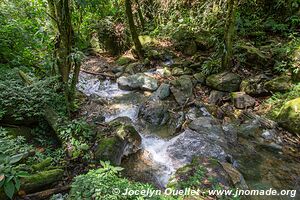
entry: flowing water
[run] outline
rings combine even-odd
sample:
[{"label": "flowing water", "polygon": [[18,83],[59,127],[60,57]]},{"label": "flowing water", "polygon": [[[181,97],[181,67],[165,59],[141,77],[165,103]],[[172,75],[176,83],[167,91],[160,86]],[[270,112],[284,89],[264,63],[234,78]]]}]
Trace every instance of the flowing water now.
[{"label": "flowing water", "polygon": [[[133,91],[126,91],[119,89],[117,83],[107,80],[101,81],[95,76],[81,73],[78,88],[82,92],[89,96],[96,95],[108,101],[103,114],[107,123],[119,117],[127,117],[131,119],[136,129],[142,137],[141,151],[133,158],[128,159],[127,162],[131,163],[129,168],[133,170],[131,173],[135,175],[142,173],[150,175],[147,177],[138,177],[141,179],[150,180],[160,187],[165,187],[169,179],[175,172],[179,168],[190,162],[195,155],[202,154],[204,150],[208,153],[207,157],[212,157],[219,156],[219,160],[224,160],[227,154],[217,145],[208,142],[199,136],[199,134],[190,130],[186,130],[172,138],[162,138],[151,129],[149,129],[139,123],[138,114],[140,106],[148,97],[146,93]],[[235,151],[230,152],[234,158],[238,168],[245,177],[246,181],[250,187],[257,188],[275,187],[285,189],[289,189],[293,188],[299,190],[300,175],[299,164],[296,160],[287,159],[280,154],[257,148],[256,144],[242,138]],[[199,112],[204,116],[211,116],[204,107],[196,111]],[[163,127],[158,127],[158,131],[164,131]],[[194,118],[193,113],[189,117]]]}]

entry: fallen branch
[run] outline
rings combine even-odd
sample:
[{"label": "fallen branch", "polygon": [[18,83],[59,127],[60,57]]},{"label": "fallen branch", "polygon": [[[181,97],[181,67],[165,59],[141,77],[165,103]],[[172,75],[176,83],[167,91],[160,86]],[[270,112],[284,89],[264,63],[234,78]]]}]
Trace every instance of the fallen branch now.
[{"label": "fallen branch", "polygon": [[109,74],[105,73],[102,73],[92,72],[81,69],[81,71],[88,74],[97,75],[108,77],[114,79],[118,78],[114,75]]},{"label": "fallen branch", "polygon": [[31,194],[26,195],[25,199],[27,198],[31,200],[40,200],[47,199],[53,195],[59,193],[65,192],[69,190],[70,190],[70,186],[68,184],[67,186],[59,187],[51,189],[46,190]]},{"label": "fallen branch", "polygon": [[265,128],[272,129],[278,128],[279,127],[277,123],[264,117],[260,116],[257,115],[251,112],[247,111],[243,111],[243,115],[248,118],[250,119],[254,119],[259,121],[258,122]]}]

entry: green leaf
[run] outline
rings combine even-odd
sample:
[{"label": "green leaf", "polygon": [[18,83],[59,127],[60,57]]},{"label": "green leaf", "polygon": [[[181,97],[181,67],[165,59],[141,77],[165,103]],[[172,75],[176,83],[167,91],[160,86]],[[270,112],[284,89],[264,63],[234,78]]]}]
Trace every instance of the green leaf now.
[{"label": "green leaf", "polygon": [[12,156],[9,161],[10,164],[13,164],[18,162],[22,159],[24,154],[19,154]]},{"label": "green leaf", "polygon": [[10,181],[4,184],[4,191],[7,196],[11,199],[12,199],[15,192],[15,187],[12,181]]},{"label": "green leaf", "polygon": [[14,177],[15,187],[18,192],[20,188],[20,182],[18,178]]},{"label": "green leaf", "polygon": [[27,172],[23,171],[18,171],[20,172],[17,172],[16,176],[19,177],[27,177],[31,175]]}]

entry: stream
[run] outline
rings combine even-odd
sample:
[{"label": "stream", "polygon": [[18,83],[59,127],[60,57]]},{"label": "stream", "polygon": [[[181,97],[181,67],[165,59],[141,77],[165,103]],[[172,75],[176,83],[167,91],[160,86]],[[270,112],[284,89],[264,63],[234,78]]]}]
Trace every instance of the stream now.
[{"label": "stream", "polygon": [[[230,158],[232,163],[243,175],[249,188],[262,189],[272,188],[281,189],[296,189],[299,197],[300,187],[300,168],[299,161],[282,153],[280,145],[267,143],[261,138],[274,137],[274,130],[268,130],[258,127],[257,122],[252,121],[242,125],[229,124],[215,125],[202,123],[202,127],[207,130],[201,130],[185,128],[179,133],[173,135],[168,133],[171,131],[167,126],[146,126],[139,117],[139,110],[142,104],[149,99],[151,92],[135,91],[127,91],[119,89],[118,83],[108,80],[99,80],[97,76],[83,73],[81,73],[79,79],[78,89],[88,96],[96,96],[106,100],[109,103],[105,106],[102,114],[105,118],[105,122],[109,122],[120,117],[127,117],[131,119],[133,125],[139,133],[142,139],[141,150],[135,154],[126,157],[122,163],[128,176],[136,180],[152,183],[158,187],[164,188],[167,184],[170,178],[178,169],[191,162],[192,158],[198,155],[217,158],[220,161],[226,161]],[[198,117],[209,121],[212,117],[204,107],[191,107],[185,112],[185,117],[194,120]],[[294,198],[284,197],[264,197],[260,199],[292,199]],[[235,145],[227,145],[227,140],[236,140]],[[251,134],[255,132],[261,136],[256,139]],[[242,138],[239,132],[242,128],[244,134]],[[198,134],[202,131],[206,134]]]}]

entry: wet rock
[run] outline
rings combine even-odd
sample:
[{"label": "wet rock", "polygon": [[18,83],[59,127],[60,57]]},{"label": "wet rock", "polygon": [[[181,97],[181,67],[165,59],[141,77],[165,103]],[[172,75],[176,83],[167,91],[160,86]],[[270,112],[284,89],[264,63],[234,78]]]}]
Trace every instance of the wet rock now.
[{"label": "wet rock", "polygon": [[234,123],[228,123],[223,126],[223,130],[225,137],[225,138],[229,144],[234,145],[236,145],[238,140],[238,136],[237,138],[238,132],[238,125]]},{"label": "wet rock", "polygon": [[259,122],[256,120],[250,120],[252,121],[247,121],[240,125],[238,131],[238,135],[243,137],[246,138],[250,138],[250,137],[254,138],[261,135],[263,131],[260,126]]},{"label": "wet rock", "polygon": [[280,125],[281,126],[291,132],[291,133],[298,134],[300,133],[300,98],[296,98],[298,99],[291,100],[284,104],[277,118],[277,120]]},{"label": "wet rock", "polygon": [[153,100],[151,99],[147,101],[140,107],[139,113],[139,117],[145,121],[153,125],[163,125],[167,123],[169,119],[170,115],[169,117],[168,107],[167,104],[159,100]]},{"label": "wet rock", "polygon": [[227,94],[229,93],[220,91],[214,90],[212,91],[211,92],[209,98],[209,103],[211,104],[218,105],[223,102],[223,99],[227,96],[229,95]]},{"label": "wet rock", "polygon": [[192,98],[193,92],[193,85],[190,77],[188,76],[182,76],[177,79],[172,81],[171,82],[171,91],[173,94],[177,103],[181,105],[185,104],[187,100]]},{"label": "wet rock", "polygon": [[205,107],[201,106],[201,107],[196,106],[191,108],[190,108],[187,113],[186,115],[187,119],[191,120],[192,121],[200,117],[211,116],[209,112],[207,111]]},{"label": "wet rock", "polygon": [[123,159],[121,165],[124,169],[123,174],[133,180],[145,183],[152,183],[159,188],[165,187],[165,183],[163,181],[163,180],[166,175],[165,172],[169,169],[166,169],[167,167],[159,163],[156,163],[153,159],[152,155],[148,152],[145,150],[140,149],[137,153],[128,156]]},{"label": "wet rock", "polygon": [[203,73],[199,72],[201,73],[197,73],[192,76],[196,79],[197,83],[203,84],[204,82],[205,84],[206,77]]},{"label": "wet rock", "polygon": [[208,86],[214,89],[227,92],[231,92],[238,91],[240,86],[241,80],[239,76],[233,73],[228,72],[224,72],[222,73],[210,75],[211,76],[207,77],[206,82],[207,86]]},{"label": "wet rock", "polygon": [[268,79],[268,77],[263,74],[261,74],[256,76],[242,81],[242,82],[240,86],[240,90],[245,93],[252,96],[260,96],[268,94],[267,88],[266,90],[265,87],[265,83]]},{"label": "wet rock", "polygon": [[114,164],[119,165],[123,156],[126,155],[137,152],[139,150],[141,142],[141,137],[139,134],[131,124],[131,120],[125,117],[123,118],[119,118],[109,123],[109,128],[105,131],[111,133],[110,136],[105,138],[102,136],[99,137],[98,145],[95,151],[95,158],[98,160],[109,160]]},{"label": "wet rock", "polygon": [[117,82],[120,88],[124,90],[134,90],[138,89],[145,90],[153,91],[157,89],[158,87],[158,85],[157,80],[151,77],[147,76],[142,73],[137,73],[139,74],[136,74],[126,77],[123,76],[117,79]]},{"label": "wet rock", "polygon": [[224,144],[226,143],[225,138],[222,127],[218,121],[211,117],[200,117],[198,118],[197,118],[190,123],[189,126],[190,129],[195,131],[200,134],[205,134],[207,138],[211,139],[213,141],[221,143],[219,144]]},{"label": "wet rock", "polygon": [[201,156],[203,156],[215,158],[222,161],[225,161],[227,155],[223,148],[210,138],[208,134],[200,134],[194,131],[187,129],[181,134],[176,138],[172,145],[168,147],[167,152],[173,157],[178,160],[181,160],[187,162],[191,162],[193,157],[196,155]]},{"label": "wet rock", "polygon": [[290,90],[291,86],[292,86],[291,79],[289,76],[282,76],[275,78],[265,83],[265,87],[268,91],[275,92],[284,92]]},{"label": "wet rock", "polygon": [[[230,175],[218,161],[214,159],[205,157],[198,156],[193,159],[191,163],[186,165],[183,167],[179,168],[170,180],[168,184],[168,187],[179,189],[184,189],[180,187],[182,183],[189,182],[191,177],[195,177],[199,180],[196,184],[189,187],[205,190],[212,189],[218,187],[231,188],[235,186],[233,183],[238,181],[236,179],[233,181],[231,176],[233,171],[236,172],[232,178],[236,178],[238,171],[234,170],[229,171]],[[229,167],[225,168],[228,169]],[[201,174],[201,176],[198,175]]]},{"label": "wet rock", "polygon": [[170,96],[170,85],[168,84],[162,83],[154,94],[156,97],[162,100],[163,100]]},{"label": "wet rock", "polygon": [[250,96],[243,92],[234,92],[232,93],[231,94],[231,99],[233,103],[236,108],[241,109],[250,108],[255,106],[256,100]]},{"label": "wet rock", "polygon": [[230,164],[228,163],[223,162],[221,164],[223,168],[226,172],[229,175],[230,179],[235,187],[241,189],[248,189],[248,185],[247,185],[245,180],[241,173]]}]

